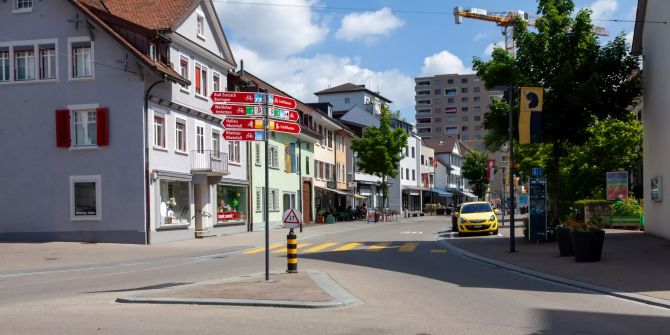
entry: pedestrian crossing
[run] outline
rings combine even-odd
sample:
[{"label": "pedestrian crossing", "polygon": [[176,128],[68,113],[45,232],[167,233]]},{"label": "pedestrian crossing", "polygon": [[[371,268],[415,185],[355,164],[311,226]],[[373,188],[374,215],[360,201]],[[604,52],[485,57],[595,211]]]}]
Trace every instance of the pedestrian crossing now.
[{"label": "pedestrian crossing", "polygon": [[[332,242],[326,242],[321,244],[305,243],[298,243],[297,248],[299,253],[304,254],[322,252],[338,252],[355,251],[378,252],[385,250],[392,250],[399,253],[411,253],[416,251],[419,246],[419,242],[380,242],[372,243],[350,242],[346,243]],[[285,242],[270,245],[269,249],[271,254],[286,254],[287,250]],[[256,254],[264,252],[265,248],[261,247],[242,252],[242,254]],[[429,252],[438,254],[447,252],[446,249],[434,248]]]}]

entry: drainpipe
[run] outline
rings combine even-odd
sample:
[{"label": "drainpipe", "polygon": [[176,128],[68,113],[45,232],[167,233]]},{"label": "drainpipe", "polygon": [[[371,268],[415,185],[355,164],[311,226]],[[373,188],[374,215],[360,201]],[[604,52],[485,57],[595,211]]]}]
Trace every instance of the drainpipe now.
[{"label": "drainpipe", "polygon": [[150,186],[149,153],[148,121],[148,101],[150,93],[155,86],[165,81],[164,76],[162,79],[151,84],[144,94],[144,116],[143,120],[144,128],[144,146],[145,192],[145,206],[146,212],[145,233],[145,244],[150,244],[150,225],[151,221],[150,202]]}]

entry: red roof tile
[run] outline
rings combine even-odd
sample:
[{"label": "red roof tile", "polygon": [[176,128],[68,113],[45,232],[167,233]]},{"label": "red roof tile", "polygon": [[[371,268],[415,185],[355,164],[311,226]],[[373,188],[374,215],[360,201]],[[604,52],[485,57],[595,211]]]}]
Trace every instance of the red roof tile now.
[{"label": "red roof tile", "polygon": [[105,0],[103,5],[100,0],[74,0],[90,8],[105,11],[109,10],[110,14],[149,29],[158,29],[169,28],[174,29],[184,18],[200,1],[198,0]]}]

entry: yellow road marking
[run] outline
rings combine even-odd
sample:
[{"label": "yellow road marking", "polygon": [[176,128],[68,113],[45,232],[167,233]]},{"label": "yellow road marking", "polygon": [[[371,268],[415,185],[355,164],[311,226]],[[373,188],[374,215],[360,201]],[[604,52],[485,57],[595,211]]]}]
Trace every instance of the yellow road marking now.
[{"label": "yellow road marking", "polygon": [[[243,252],[243,254],[252,254],[259,253],[265,251],[265,248],[263,247],[255,249]],[[284,245],[283,243],[280,243],[276,244],[270,245],[269,249],[271,250],[279,247]]]},{"label": "yellow road marking", "polygon": [[447,250],[445,249],[435,249],[431,250],[431,253],[447,253]]},{"label": "yellow road marking", "polygon": [[[285,253],[287,252],[287,248],[285,246],[284,248],[273,251],[272,253]],[[300,243],[297,245],[297,249],[299,249],[310,245],[313,243]]]},{"label": "yellow road marking", "polygon": [[371,246],[366,250],[369,251],[376,252],[386,248],[392,243],[390,242],[385,242],[381,243],[378,243]]},{"label": "yellow road marking", "polygon": [[336,245],[339,243],[328,242],[330,243],[324,243],[322,244],[303,251],[305,253],[313,252],[317,252],[330,247],[334,245]]},{"label": "yellow road marking", "polygon": [[401,246],[398,250],[398,252],[413,252],[416,248],[418,244],[419,243],[411,242],[410,243],[406,243]]},{"label": "yellow road marking", "polygon": [[334,251],[345,251],[350,250],[362,245],[362,243],[352,242],[354,243],[349,243],[342,246],[338,248],[333,250]]}]

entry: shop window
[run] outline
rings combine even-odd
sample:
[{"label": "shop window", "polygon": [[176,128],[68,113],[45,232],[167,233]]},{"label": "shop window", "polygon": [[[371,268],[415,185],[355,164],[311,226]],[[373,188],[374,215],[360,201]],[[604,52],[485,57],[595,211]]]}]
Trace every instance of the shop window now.
[{"label": "shop window", "polygon": [[[246,197],[246,188],[238,186],[217,185],[217,216],[216,214],[217,224],[227,224],[243,222],[246,220],[246,210],[247,206]],[[257,206],[259,199],[257,199]]]},{"label": "shop window", "polygon": [[70,176],[70,197],[71,208],[70,210],[71,220],[101,220],[101,178],[98,174],[94,176]]},{"label": "shop window", "polygon": [[159,203],[159,226],[180,225],[189,225],[191,220],[190,191],[190,182],[184,181],[160,180]]}]

